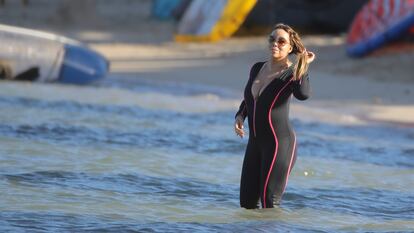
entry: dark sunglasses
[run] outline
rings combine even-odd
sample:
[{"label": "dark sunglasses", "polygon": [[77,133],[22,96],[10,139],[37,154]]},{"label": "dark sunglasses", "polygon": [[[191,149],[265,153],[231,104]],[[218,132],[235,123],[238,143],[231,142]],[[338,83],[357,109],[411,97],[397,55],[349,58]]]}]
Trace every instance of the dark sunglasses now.
[{"label": "dark sunglasses", "polygon": [[278,38],[277,42],[276,39],[274,36],[269,36],[268,41],[271,44],[275,43],[275,41],[278,47],[283,47],[288,44],[289,44],[288,41],[283,38]]}]

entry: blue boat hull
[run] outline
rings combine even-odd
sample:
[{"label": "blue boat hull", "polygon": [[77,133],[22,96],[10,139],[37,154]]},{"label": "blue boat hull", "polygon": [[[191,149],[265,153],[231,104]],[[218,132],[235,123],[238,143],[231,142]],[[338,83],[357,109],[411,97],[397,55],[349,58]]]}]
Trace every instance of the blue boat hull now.
[{"label": "blue boat hull", "polygon": [[67,44],[63,47],[65,48],[65,53],[62,64],[59,76],[57,82],[76,84],[85,84],[99,80],[105,77],[109,69],[109,62],[101,55],[92,50],[81,46]]}]

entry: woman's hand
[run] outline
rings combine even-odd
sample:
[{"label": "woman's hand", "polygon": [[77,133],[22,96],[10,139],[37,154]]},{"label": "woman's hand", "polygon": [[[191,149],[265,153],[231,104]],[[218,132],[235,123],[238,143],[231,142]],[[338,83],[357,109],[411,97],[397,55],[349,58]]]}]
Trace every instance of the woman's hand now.
[{"label": "woman's hand", "polygon": [[234,129],[235,129],[235,133],[242,138],[243,138],[244,134],[244,129],[243,131],[244,125],[243,127],[244,120],[241,116],[237,116],[235,120]]},{"label": "woman's hand", "polygon": [[308,64],[312,62],[313,62],[313,61],[315,58],[315,54],[313,52],[309,51],[304,50],[306,51],[304,52],[306,53],[308,57],[307,62]]}]

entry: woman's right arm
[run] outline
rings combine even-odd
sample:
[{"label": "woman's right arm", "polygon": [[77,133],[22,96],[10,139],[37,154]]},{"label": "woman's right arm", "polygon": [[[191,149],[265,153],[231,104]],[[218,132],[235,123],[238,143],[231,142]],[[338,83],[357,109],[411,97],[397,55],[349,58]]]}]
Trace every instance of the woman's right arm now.
[{"label": "woman's right arm", "polygon": [[246,118],[247,114],[246,104],[244,100],[243,100],[240,105],[239,108],[239,109],[236,114],[235,117],[236,119],[238,116],[242,117],[243,121]]},{"label": "woman's right arm", "polygon": [[242,138],[243,138],[244,134],[244,128],[243,124],[247,114],[246,104],[244,100],[243,100],[240,105],[239,109],[235,116],[235,124],[234,122],[235,133]]},{"label": "woman's right arm", "polygon": [[[248,114],[246,105],[245,100],[243,100],[240,105],[239,109],[236,114],[235,117],[235,123],[234,125],[236,134],[241,137],[245,136],[244,135],[243,125],[244,121]],[[248,83],[249,83],[251,78],[256,76],[259,71],[264,64],[266,62],[258,62],[254,64],[250,70],[249,79]],[[248,84],[245,85],[248,86]]]}]

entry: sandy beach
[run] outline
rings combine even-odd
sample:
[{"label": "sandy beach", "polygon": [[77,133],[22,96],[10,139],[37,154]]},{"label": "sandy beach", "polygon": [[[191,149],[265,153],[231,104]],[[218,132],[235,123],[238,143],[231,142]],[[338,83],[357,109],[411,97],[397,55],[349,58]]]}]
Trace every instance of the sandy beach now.
[{"label": "sandy beach", "polygon": [[[296,101],[293,107],[293,115],[336,123],[342,122],[352,124],[370,122],[394,123],[405,126],[414,126],[414,81],[411,77],[414,54],[411,50],[394,53],[385,53],[360,59],[349,58],[345,53],[345,35],[336,36],[308,35],[303,37],[306,46],[317,54],[317,59],[311,66],[310,71],[312,79],[313,96],[310,100],[302,103]],[[111,72],[115,75],[136,75],[140,78],[160,81],[192,83],[215,86],[232,90],[241,97],[243,88],[251,65],[267,58],[265,37],[232,38],[216,43],[193,43],[181,44],[170,41],[154,43],[140,42],[100,42],[88,43],[91,47],[99,51],[111,60]]]}]

